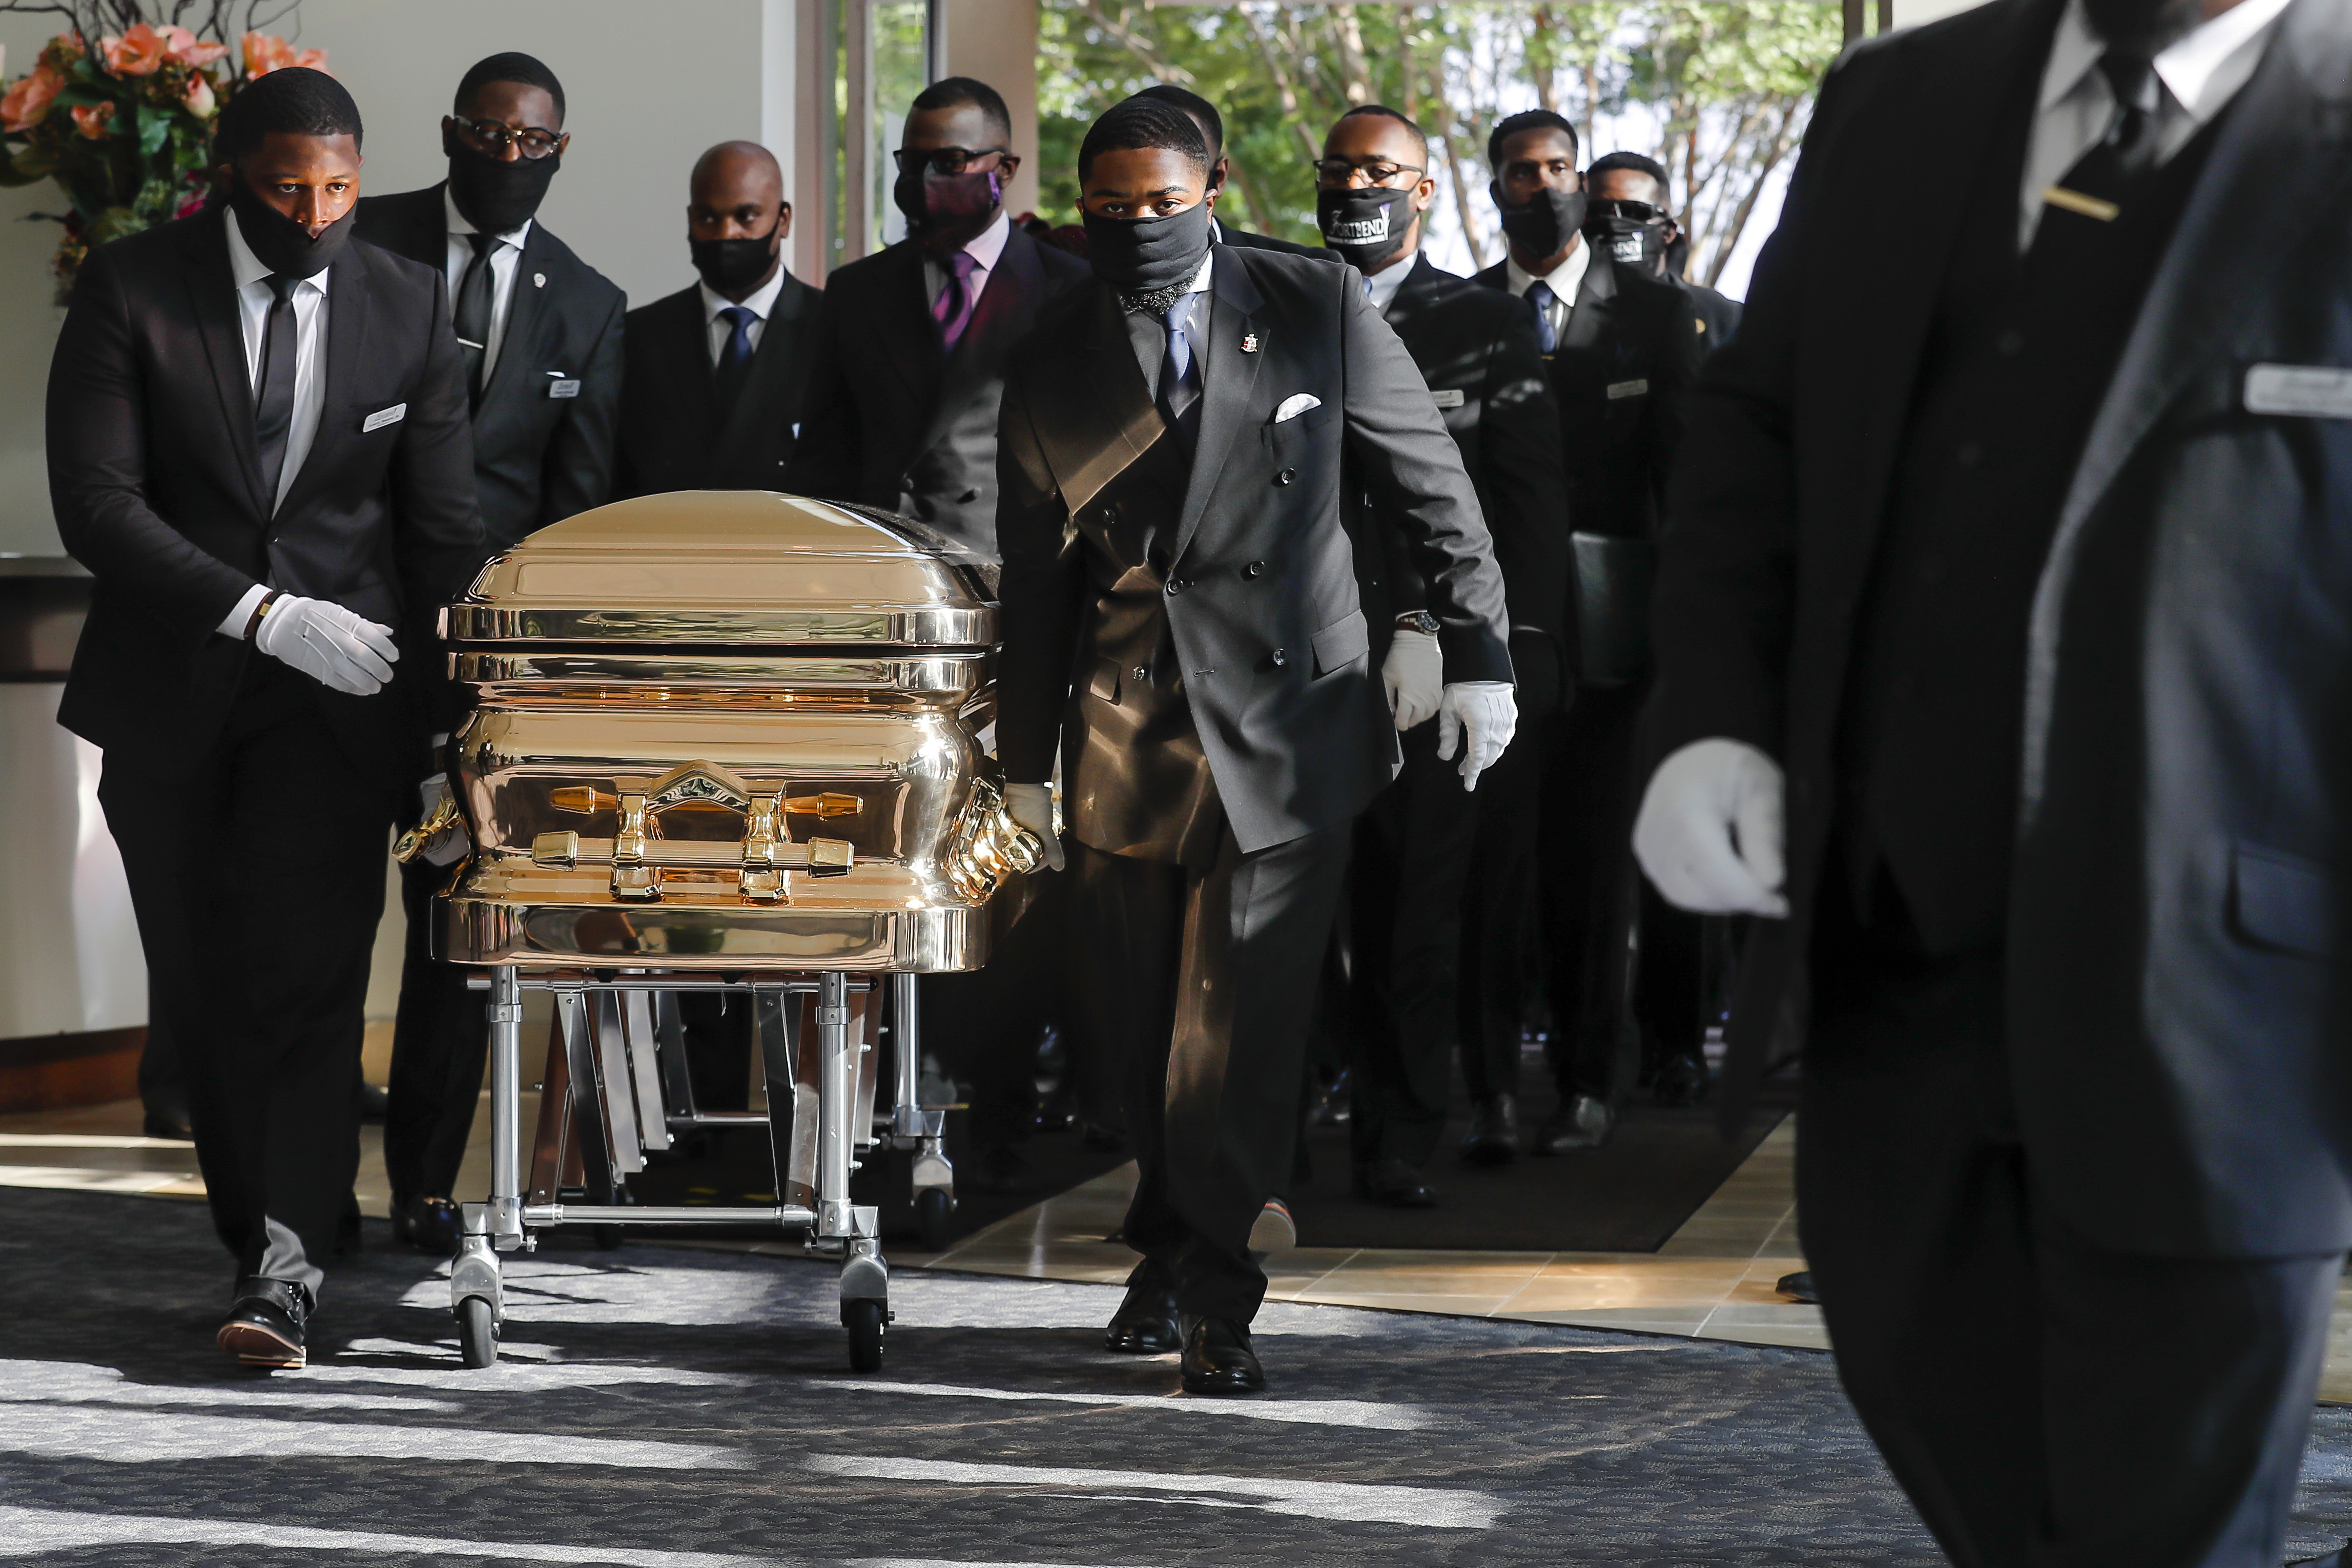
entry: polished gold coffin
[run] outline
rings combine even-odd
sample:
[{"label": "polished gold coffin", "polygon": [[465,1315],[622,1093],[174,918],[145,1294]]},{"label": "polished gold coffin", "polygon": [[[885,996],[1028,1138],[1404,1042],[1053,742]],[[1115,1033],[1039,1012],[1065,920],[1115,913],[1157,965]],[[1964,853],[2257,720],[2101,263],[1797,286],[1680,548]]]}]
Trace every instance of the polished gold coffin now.
[{"label": "polished gold coffin", "polygon": [[985,962],[984,905],[1004,877],[1034,868],[1038,845],[1010,821],[977,733],[990,721],[996,610],[980,568],[906,521],[774,493],[705,491],[642,498],[600,508],[541,531],[490,563],[445,618],[454,676],[478,700],[457,739],[458,791],[475,849],[441,900],[438,954],[456,963],[559,966],[949,972]]}]

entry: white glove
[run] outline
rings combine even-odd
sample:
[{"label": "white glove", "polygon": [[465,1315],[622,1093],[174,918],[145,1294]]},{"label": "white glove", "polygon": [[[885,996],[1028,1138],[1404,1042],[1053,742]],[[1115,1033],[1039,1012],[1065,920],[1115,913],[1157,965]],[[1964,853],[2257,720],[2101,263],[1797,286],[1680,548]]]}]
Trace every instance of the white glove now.
[{"label": "white glove", "polygon": [[1664,759],[1650,780],[1634,826],[1633,848],[1640,865],[1668,902],[1685,910],[1705,914],[1745,913],[1785,919],[1783,828],[1783,776],[1776,762],[1752,745],[1716,737],[1689,743]]},{"label": "white glove", "polygon": [[1436,715],[1443,689],[1443,656],[1435,635],[1399,626],[1382,665],[1381,678],[1398,731],[1409,731]]},{"label": "white glove", "polygon": [[1437,754],[1440,761],[1452,760],[1459,743],[1464,754],[1458,769],[1465,792],[1474,790],[1479,775],[1499,759],[1516,732],[1517,714],[1513,687],[1504,682],[1462,682],[1444,685],[1439,709],[1440,730]]},{"label": "white glove", "polygon": [[1014,822],[1039,839],[1045,865],[1057,871],[1064,869],[1066,860],[1055,829],[1050,785],[1036,784],[1007,784],[1003,791],[1005,807]]},{"label": "white glove", "polygon": [[[437,867],[447,867],[472,851],[470,832],[461,814],[452,825],[426,841],[417,853],[423,859]],[[444,803],[453,799],[446,772],[424,780],[419,788],[422,810],[419,826],[430,824]]]},{"label": "white glove", "polygon": [[334,689],[356,695],[372,695],[392,678],[392,665],[399,657],[390,628],[373,623],[334,603],[283,595],[272,602],[254,639],[260,652],[277,658]]}]

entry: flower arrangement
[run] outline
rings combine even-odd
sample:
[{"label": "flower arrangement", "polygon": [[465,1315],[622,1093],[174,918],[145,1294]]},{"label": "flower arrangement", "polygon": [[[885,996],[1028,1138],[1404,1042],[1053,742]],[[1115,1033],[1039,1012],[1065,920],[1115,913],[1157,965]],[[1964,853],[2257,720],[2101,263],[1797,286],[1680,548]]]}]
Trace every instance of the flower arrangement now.
[{"label": "flower arrangement", "polygon": [[[325,67],[323,49],[297,50],[283,37],[246,27],[236,49],[179,24],[191,0],[100,0],[88,17],[66,7],[0,5],[0,9],[66,9],[78,25],[49,39],[32,70],[6,84],[0,107],[0,185],[23,185],[53,179],[68,199],[68,211],[29,215],[64,226],[53,266],[62,300],[90,247],[200,209],[210,189],[210,140],[219,110],[243,84],[285,66]],[[231,4],[215,4],[204,30],[225,36],[231,30]],[[141,16],[142,5],[170,11],[167,18]],[[251,23],[254,0],[247,0],[246,20]]]}]

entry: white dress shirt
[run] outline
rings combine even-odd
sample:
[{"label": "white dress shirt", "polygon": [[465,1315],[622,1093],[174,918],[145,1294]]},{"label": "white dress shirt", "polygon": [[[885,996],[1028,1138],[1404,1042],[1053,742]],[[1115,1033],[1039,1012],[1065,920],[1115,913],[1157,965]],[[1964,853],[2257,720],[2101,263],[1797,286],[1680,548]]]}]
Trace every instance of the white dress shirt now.
[{"label": "white dress shirt", "polygon": [[1419,252],[1417,248],[1402,254],[1376,273],[1366,274],[1364,281],[1368,296],[1375,310],[1384,315],[1404,279],[1413,269]]},{"label": "white dress shirt", "polygon": [[[995,268],[1009,239],[1010,219],[1001,205],[994,219],[982,233],[961,247],[978,262],[968,285],[971,300],[978,300],[989,276]],[[927,303],[935,306],[950,275],[928,251],[922,256]]]},{"label": "white dress shirt", "polygon": [[739,305],[751,312],[754,318],[746,330],[752,349],[756,353],[764,331],[764,324],[788,277],[788,269],[779,262],[772,277],[741,302],[731,300],[711,289],[706,282],[698,285],[708,331],[708,345],[712,365],[716,366],[732,333],[732,324],[723,319],[720,312]]},{"label": "white dress shirt", "polygon": [[[2030,248],[2044,205],[2043,195],[2104,134],[2116,109],[2112,87],[2096,65],[2106,46],[2093,29],[2081,0],[2071,0],[2061,17],[2043,74],[2021,192],[2020,249]],[[2171,159],[2224,109],[2252,76],[2286,0],[2242,0],[2159,52],[2151,62],[2163,89],[2158,132],[2158,161]]]},{"label": "white dress shirt", "polygon": [[[294,404],[283,462],[272,504],[273,514],[301,469],[320,422],[325,395],[325,355],[330,267],[297,282],[289,296],[297,331]],[[251,388],[257,398],[266,346],[268,316],[275,297],[267,281],[271,272],[245,242],[234,208],[225,215],[229,258]],[[268,591],[258,584],[248,590],[220,626],[222,634],[240,637],[254,608]]]},{"label": "white dress shirt", "polygon": [[1555,342],[1563,339],[1569,320],[1591,259],[1591,248],[1580,237],[1563,262],[1550,273],[1539,278],[1522,268],[1515,258],[1506,257],[1507,291],[1522,298],[1538,280],[1549,285],[1555,298],[1546,310]]},{"label": "white dress shirt", "polygon": [[[495,365],[509,316],[512,294],[522,247],[533,223],[528,219],[520,227],[498,237],[489,257],[493,289],[491,324],[488,342],[485,344],[482,374],[485,385]],[[445,206],[448,238],[446,258],[446,279],[453,321],[463,278],[475,255],[470,237],[478,231],[457,210],[453,198],[445,187]]]}]

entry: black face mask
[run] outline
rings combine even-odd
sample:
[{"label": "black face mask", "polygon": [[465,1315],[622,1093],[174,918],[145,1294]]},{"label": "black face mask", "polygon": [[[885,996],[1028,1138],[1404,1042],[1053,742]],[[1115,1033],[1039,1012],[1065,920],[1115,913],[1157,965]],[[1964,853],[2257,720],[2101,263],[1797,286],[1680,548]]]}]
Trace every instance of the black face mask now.
[{"label": "black face mask", "polygon": [[1663,277],[1665,263],[1667,222],[1662,219],[1642,224],[1620,216],[1595,216],[1583,230],[1591,242],[1616,263]]},{"label": "black face mask", "polygon": [[1124,302],[1143,309],[1152,296],[1170,294],[1166,303],[1195,277],[1211,247],[1209,205],[1204,201],[1178,213],[1157,218],[1116,219],[1081,211],[1087,245],[1087,258],[1095,274],[1117,290]]},{"label": "black face mask", "polygon": [[2104,42],[2140,58],[2150,58],[2193,29],[2202,18],[2201,0],[2085,0],[2084,9],[2094,29]]},{"label": "black face mask", "polygon": [[357,204],[313,238],[302,224],[277,210],[253,193],[240,174],[234,177],[228,201],[238,220],[239,232],[255,257],[273,272],[299,279],[310,277],[331,265],[342,249],[352,232]]},{"label": "black face mask", "polygon": [[1409,205],[1410,191],[1381,186],[1317,189],[1318,223],[1327,246],[1366,274],[1395,257],[1402,249],[1416,216]]},{"label": "black face mask", "polygon": [[496,160],[464,147],[449,149],[449,186],[457,211],[480,232],[494,235],[509,234],[533,217],[562,160],[560,152],[541,159]]},{"label": "black face mask", "polygon": [[986,229],[1001,203],[1003,182],[1000,171],[994,169],[944,175],[929,170],[926,164],[902,170],[893,187],[893,202],[908,221],[909,237],[935,254],[955,250]]},{"label": "black face mask", "polygon": [[1583,190],[1567,191],[1543,186],[1530,202],[1516,205],[1505,203],[1499,184],[1490,183],[1490,195],[1500,213],[1501,226],[1514,250],[1530,258],[1547,258],[1561,252],[1582,227],[1588,197]]},{"label": "black face mask", "polygon": [[691,262],[704,282],[716,293],[730,298],[748,292],[762,282],[779,258],[776,243],[782,219],[764,236],[706,240],[689,237]]}]

